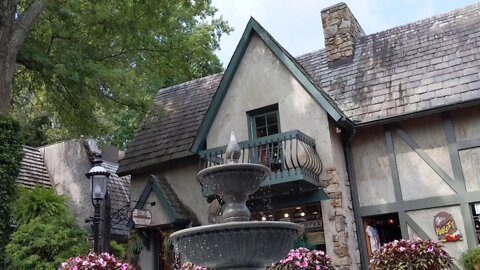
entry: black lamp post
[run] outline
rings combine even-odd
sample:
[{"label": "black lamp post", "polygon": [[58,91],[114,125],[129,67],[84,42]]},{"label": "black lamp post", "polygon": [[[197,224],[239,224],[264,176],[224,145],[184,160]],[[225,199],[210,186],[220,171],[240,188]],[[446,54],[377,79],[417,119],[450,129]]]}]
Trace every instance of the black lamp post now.
[{"label": "black lamp post", "polygon": [[94,252],[97,253],[99,252],[99,235],[100,213],[100,207],[105,197],[107,190],[107,181],[110,174],[102,165],[102,160],[96,157],[93,162],[93,166],[86,175],[91,181],[91,192],[92,202],[94,206],[94,214],[93,218],[94,232]]}]

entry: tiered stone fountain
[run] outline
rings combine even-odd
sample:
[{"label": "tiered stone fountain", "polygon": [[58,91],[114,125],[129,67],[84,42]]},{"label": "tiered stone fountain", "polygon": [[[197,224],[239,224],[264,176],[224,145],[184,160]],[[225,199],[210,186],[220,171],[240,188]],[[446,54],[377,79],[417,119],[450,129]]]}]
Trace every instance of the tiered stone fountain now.
[{"label": "tiered stone fountain", "polygon": [[250,221],[250,212],[246,206],[248,195],[253,193],[259,189],[260,185],[271,172],[269,168],[260,164],[238,163],[241,153],[240,149],[232,132],[231,138],[226,150],[227,164],[207,168],[199,172],[197,177],[204,187],[222,198],[225,203],[225,208],[223,212],[223,223],[190,228],[173,233],[171,239],[182,256],[193,264],[216,269],[263,269],[268,265],[285,257],[293,246],[295,240],[303,231],[303,226],[288,222],[266,221]]}]

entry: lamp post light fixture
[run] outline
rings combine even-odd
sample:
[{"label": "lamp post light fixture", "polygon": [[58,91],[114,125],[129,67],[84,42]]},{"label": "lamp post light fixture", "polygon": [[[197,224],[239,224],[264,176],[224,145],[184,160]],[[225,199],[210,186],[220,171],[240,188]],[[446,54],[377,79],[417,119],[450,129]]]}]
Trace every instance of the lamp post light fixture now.
[{"label": "lamp post light fixture", "polygon": [[99,235],[100,213],[100,207],[105,198],[107,191],[107,181],[110,174],[102,165],[103,161],[99,158],[95,158],[93,162],[93,166],[85,176],[91,180],[91,193],[92,203],[94,207],[93,226],[94,224],[94,252],[97,253],[99,252]]}]

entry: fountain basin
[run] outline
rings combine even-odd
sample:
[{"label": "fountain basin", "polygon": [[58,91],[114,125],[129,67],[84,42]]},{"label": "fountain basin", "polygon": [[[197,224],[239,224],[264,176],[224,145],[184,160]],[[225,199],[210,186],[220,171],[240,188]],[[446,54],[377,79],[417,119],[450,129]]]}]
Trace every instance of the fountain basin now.
[{"label": "fountain basin", "polygon": [[271,172],[269,168],[263,165],[258,164],[240,163],[235,163],[233,164],[224,164],[204,169],[197,174],[197,178],[207,190],[221,197],[227,194],[251,194],[258,190],[265,177],[270,176]]},{"label": "fountain basin", "polygon": [[190,261],[194,264],[217,269],[264,269],[265,266],[278,261],[286,257],[298,236],[303,232],[303,227],[297,224],[288,222],[266,221],[249,221],[245,222],[232,222],[220,224],[208,225],[181,230],[174,233],[170,236],[174,245],[186,260]]}]

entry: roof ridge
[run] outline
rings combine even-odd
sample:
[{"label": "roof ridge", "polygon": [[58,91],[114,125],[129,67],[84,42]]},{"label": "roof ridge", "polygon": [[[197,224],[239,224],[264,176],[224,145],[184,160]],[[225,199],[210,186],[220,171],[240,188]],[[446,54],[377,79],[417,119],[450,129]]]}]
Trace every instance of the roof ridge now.
[{"label": "roof ridge", "polygon": [[480,9],[480,2],[461,7],[441,14],[439,14],[421,19],[401,25],[390,28],[359,37],[361,38],[379,36],[379,35],[386,34],[393,32],[396,32],[403,29],[408,28],[412,26],[422,24],[433,21],[433,20],[437,20],[441,18],[445,18],[458,13],[462,13],[476,9]]},{"label": "roof ridge", "polygon": [[[449,15],[466,11],[470,11],[472,8],[476,9],[480,9],[480,2],[462,7],[440,14],[425,18],[421,19],[415,21],[376,32],[362,36],[361,38],[377,36],[383,34],[396,31],[404,28],[408,28],[410,26],[427,22],[436,19],[449,16]],[[169,90],[192,83],[197,81],[202,80],[218,75],[225,73],[223,72],[219,72],[217,73],[198,78],[193,80],[187,81],[177,84],[162,88],[158,89],[156,96],[162,92]],[[301,54],[297,56],[293,56],[297,61],[299,58],[303,58],[308,55],[317,53],[321,52],[325,50],[325,48],[319,48],[319,49]]]},{"label": "roof ridge", "polygon": [[191,80],[176,84],[167,87],[161,88],[157,91],[156,96],[163,92],[170,90],[174,88],[179,88],[179,87],[191,84],[191,83],[203,80],[223,74],[225,72],[221,71],[223,72],[220,72],[212,74],[206,76]]}]

